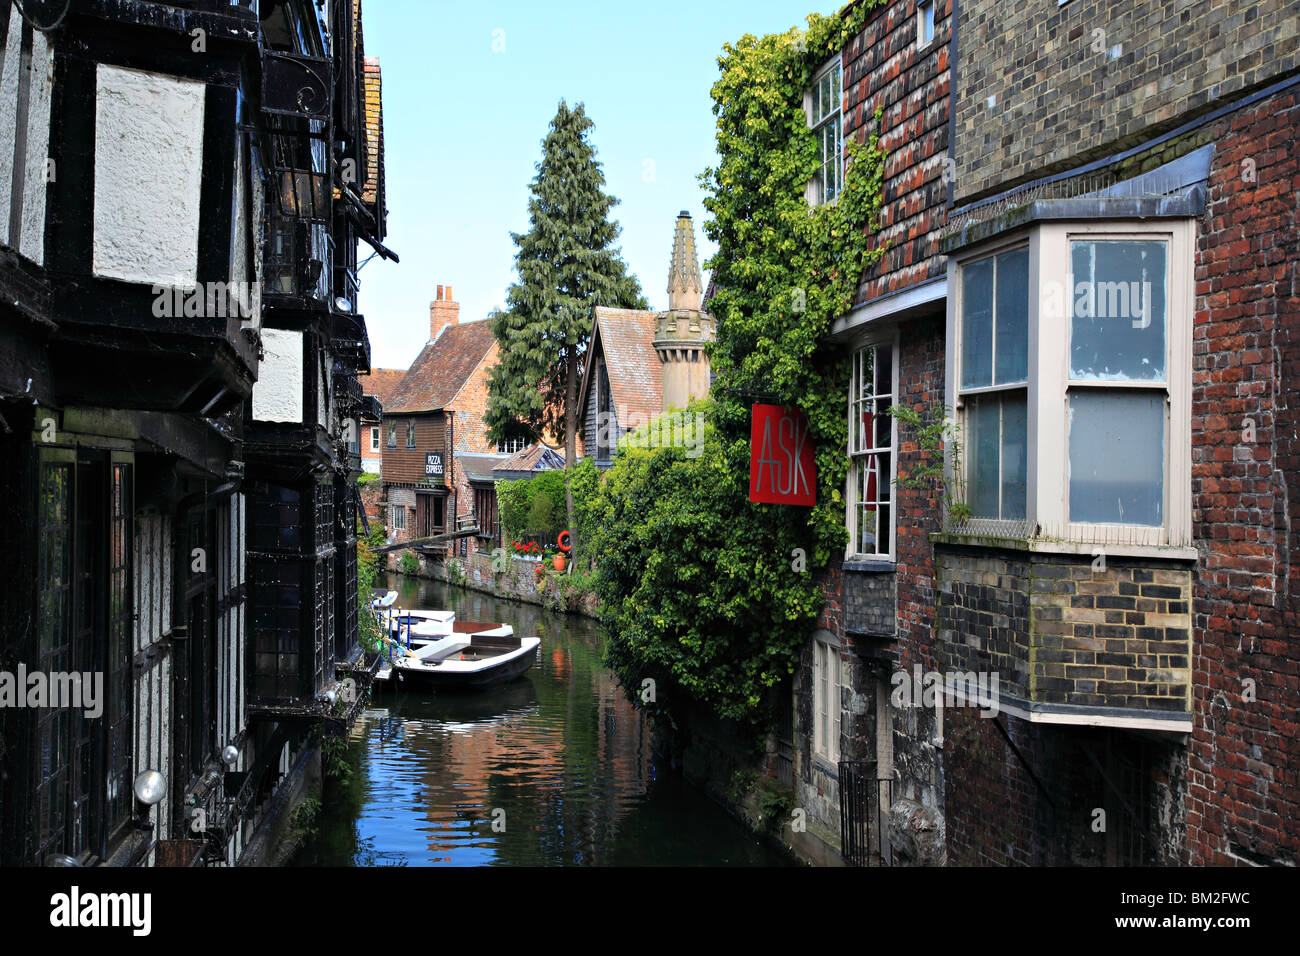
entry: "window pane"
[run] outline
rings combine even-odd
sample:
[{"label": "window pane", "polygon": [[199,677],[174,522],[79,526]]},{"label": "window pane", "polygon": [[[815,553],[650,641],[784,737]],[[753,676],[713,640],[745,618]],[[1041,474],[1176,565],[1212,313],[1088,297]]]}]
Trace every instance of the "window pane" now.
[{"label": "window pane", "polygon": [[860,522],[859,526],[860,534],[857,550],[858,554],[874,554],[878,552],[877,541],[877,516],[874,506],[867,505],[860,508]]},{"label": "window pane", "polygon": [[1164,393],[1089,392],[1071,393],[1069,403],[1069,492],[1070,520],[1078,522],[1135,524],[1158,526],[1162,524],[1165,408]]},{"label": "window pane", "polygon": [[1070,243],[1073,281],[1071,336],[1071,377],[1076,379],[1161,381],[1165,379],[1166,266],[1165,243],[1149,241],[1078,241]]},{"label": "window pane", "polygon": [[1001,384],[1026,382],[1028,378],[1028,270],[1029,254],[1027,249],[1019,249],[997,257],[996,306],[996,383]]},{"label": "window pane", "polygon": [[889,416],[883,413],[888,406],[887,398],[882,398],[879,404],[881,407],[875,416],[874,422],[875,432],[875,447],[882,448],[891,447],[891,420]]},{"label": "window pane", "polygon": [[879,361],[875,376],[876,386],[876,393],[880,395],[889,395],[892,391],[892,349],[886,347],[879,350]]},{"label": "window pane", "polygon": [[984,518],[998,518],[1000,438],[999,434],[1000,403],[997,397],[971,400],[967,417],[968,431],[966,446],[968,458],[967,476],[967,493],[973,516]]},{"label": "window pane", "polygon": [[1027,396],[1022,390],[1009,393],[983,396],[970,401],[967,416],[967,495],[973,517],[1012,520],[1025,519],[1027,511],[1026,475],[1027,471]]},{"label": "window pane", "polygon": [[1026,515],[1027,490],[1026,485],[1027,461],[1027,398],[1023,393],[1014,397],[1009,396],[1002,401],[1001,461],[1001,506],[1003,519],[1024,519]]},{"label": "window pane", "polygon": [[961,387],[976,387],[992,385],[992,352],[993,260],[985,260],[965,267],[962,271],[962,362]]}]

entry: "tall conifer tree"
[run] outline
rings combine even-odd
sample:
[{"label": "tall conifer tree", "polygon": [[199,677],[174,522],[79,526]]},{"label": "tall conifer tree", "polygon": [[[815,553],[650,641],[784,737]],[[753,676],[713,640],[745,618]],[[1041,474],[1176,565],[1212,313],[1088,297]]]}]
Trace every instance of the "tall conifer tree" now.
[{"label": "tall conifer tree", "polygon": [[[614,243],[622,230],[609,214],[620,201],[604,192],[605,180],[587,133],[593,125],[580,102],[572,111],[562,99],[545,139],[529,202],[530,230],[515,234],[517,282],[508,289],[506,308],[488,318],[500,348],[500,361],[490,372],[487,422],[493,441],[525,433],[534,440],[547,431],[564,441],[566,469],[575,463],[578,394],[585,352],[589,342],[594,306],[648,309],[637,279],[629,273]],[[568,528],[575,530],[572,495],[567,494]]]}]

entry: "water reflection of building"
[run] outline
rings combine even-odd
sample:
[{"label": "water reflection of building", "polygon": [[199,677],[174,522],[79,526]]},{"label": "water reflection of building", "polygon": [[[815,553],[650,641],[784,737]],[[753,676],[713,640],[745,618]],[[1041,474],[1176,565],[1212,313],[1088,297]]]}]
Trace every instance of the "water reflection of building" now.
[{"label": "water reflection of building", "polygon": [[[531,677],[489,694],[457,699],[446,697],[408,717],[404,729],[404,761],[414,757],[425,762],[418,791],[429,857],[438,862],[470,846],[491,848],[496,862],[518,865],[565,863],[597,864],[625,812],[642,803],[650,778],[649,735],[642,716],[631,705],[613,678],[584,647],[577,648],[578,661],[572,660],[573,649],[559,646],[542,651],[544,658]],[[493,810],[504,810],[504,832],[493,832]],[[559,669],[554,664],[557,652],[564,659]]]}]

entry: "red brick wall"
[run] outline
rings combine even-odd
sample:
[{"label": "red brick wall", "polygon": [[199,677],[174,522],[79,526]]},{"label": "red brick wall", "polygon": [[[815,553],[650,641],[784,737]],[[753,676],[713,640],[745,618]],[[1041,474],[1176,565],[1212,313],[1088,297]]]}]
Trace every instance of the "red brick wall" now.
[{"label": "red brick wall", "polygon": [[[1294,89],[1231,115],[1218,123],[1208,206],[1198,238],[1193,369],[1193,479],[1195,536],[1204,556],[1194,589],[1194,730],[1190,774],[1188,828],[1192,864],[1224,864],[1243,854],[1294,865],[1300,861],[1300,744],[1297,733],[1297,702],[1300,698],[1300,569],[1300,439],[1300,277],[1296,274],[1300,250],[1300,160],[1297,155],[1300,103]],[[1243,699],[1244,680],[1254,680],[1256,701]],[[1249,440],[1247,420],[1254,422],[1254,441]]]},{"label": "red brick wall", "polygon": [[[906,669],[919,662],[928,670],[936,667],[938,660],[933,631],[936,603],[933,547],[927,536],[942,529],[942,491],[936,487],[930,491],[897,489],[897,622],[902,662]],[[936,317],[904,325],[900,336],[899,403],[926,412],[943,406],[945,374],[944,353],[944,318]],[[916,437],[900,426],[897,470],[901,479],[922,460]]]},{"label": "red brick wall", "polygon": [[[451,403],[454,451],[473,454],[496,454],[496,445],[487,438],[485,420],[488,404],[488,372],[499,360],[499,345],[494,343]],[[474,508],[474,493],[460,460],[454,457],[453,477],[456,494],[456,510],[458,516],[470,514]],[[471,537],[466,544],[468,550],[491,549],[493,544]],[[458,541],[455,549],[459,554],[460,545]]]},{"label": "red brick wall", "polygon": [[944,160],[948,137],[949,67],[951,0],[936,0],[935,41],[923,50],[917,50],[916,0],[899,0],[872,14],[862,32],[844,49],[845,133],[865,138],[874,123],[874,110],[883,108],[880,142],[886,153],[879,240],[888,247],[882,260],[864,276],[857,297],[858,304],[944,274],[947,261],[935,251],[940,229],[944,226],[947,185],[944,181]]}]

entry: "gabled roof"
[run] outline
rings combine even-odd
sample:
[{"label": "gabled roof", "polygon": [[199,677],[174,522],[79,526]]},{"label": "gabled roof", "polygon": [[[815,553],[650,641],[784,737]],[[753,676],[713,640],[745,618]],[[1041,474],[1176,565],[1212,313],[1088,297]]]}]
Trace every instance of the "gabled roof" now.
[{"label": "gabled roof", "polygon": [[497,477],[493,474],[494,466],[503,459],[498,456],[456,452],[455,457],[459,463],[467,481],[482,483],[494,483]]},{"label": "gabled roof", "polygon": [[499,477],[509,477],[513,474],[523,478],[535,472],[550,470],[560,470],[564,468],[564,455],[540,443],[534,443],[493,466],[493,472]]},{"label": "gabled roof", "polygon": [[393,392],[384,412],[403,413],[440,410],[448,407],[496,343],[487,320],[443,327],[435,341],[427,344]]},{"label": "gabled roof", "polygon": [[646,420],[663,412],[662,366],[653,343],[659,313],[652,310],[634,310],[597,307],[594,316],[591,343],[588,349],[578,409],[585,410],[598,354],[604,356],[612,399],[622,427],[632,415],[644,416]]},{"label": "gabled roof", "polygon": [[406,374],[406,370],[400,369],[372,368],[368,376],[361,377],[360,382],[363,394],[373,396],[379,400],[386,410],[394,391]]}]

